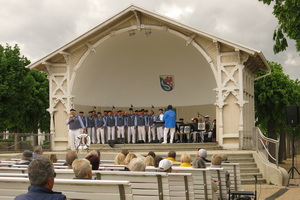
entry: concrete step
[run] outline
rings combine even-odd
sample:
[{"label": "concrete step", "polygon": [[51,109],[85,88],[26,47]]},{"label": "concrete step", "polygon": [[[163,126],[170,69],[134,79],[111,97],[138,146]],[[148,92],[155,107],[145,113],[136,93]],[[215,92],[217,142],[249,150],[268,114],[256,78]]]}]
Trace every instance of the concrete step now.
[{"label": "concrete step", "polygon": [[244,173],[242,174],[241,175],[241,179],[254,179],[254,175],[256,175],[258,179],[259,178],[263,178],[262,174],[260,173]]},{"label": "concrete step", "polygon": [[[242,185],[252,185],[253,184],[254,186],[255,182],[255,179],[253,178],[249,179],[242,179],[241,181]],[[258,184],[262,184],[266,183],[266,179],[262,178],[258,178],[257,181],[258,179]]]},{"label": "concrete step", "polygon": [[259,173],[259,169],[257,167],[255,168],[242,168],[240,169],[241,175],[242,175],[246,173],[246,174],[249,173],[254,173],[252,174],[257,173]]},{"label": "concrete step", "polygon": [[257,165],[254,161],[250,163],[240,163],[240,167],[241,169],[246,168],[256,168],[257,166]]},{"label": "concrete step", "polygon": [[229,157],[231,158],[227,161],[234,163],[242,163],[240,164],[245,163],[253,163],[254,162],[254,158],[250,158],[238,157],[233,158]]},{"label": "concrete step", "polygon": [[170,150],[181,151],[195,151],[195,152],[200,148],[204,148],[207,150],[218,150],[223,149],[218,144],[214,143],[175,143],[171,144],[151,143],[145,143],[141,144],[116,144],[112,147],[111,147],[107,144],[92,144],[90,145],[90,149],[101,149],[101,152],[109,152],[117,150],[121,151],[123,149],[127,149],[131,152],[147,152],[151,151],[158,152],[169,152]]}]

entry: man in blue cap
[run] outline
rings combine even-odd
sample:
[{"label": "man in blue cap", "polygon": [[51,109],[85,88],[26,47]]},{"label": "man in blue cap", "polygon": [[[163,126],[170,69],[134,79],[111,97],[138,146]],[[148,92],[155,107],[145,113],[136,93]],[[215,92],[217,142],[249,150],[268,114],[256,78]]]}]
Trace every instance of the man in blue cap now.
[{"label": "man in blue cap", "polygon": [[66,124],[67,125],[69,125],[69,145],[72,151],[75,151],[76,147],[75,146],[76,137],[82,133],[85,133],[85,127],[82,121],[81,117],[80,117],[76,115],[76,111],[75,109],[71,109],[70,112],[70,117],[67,119]]}]

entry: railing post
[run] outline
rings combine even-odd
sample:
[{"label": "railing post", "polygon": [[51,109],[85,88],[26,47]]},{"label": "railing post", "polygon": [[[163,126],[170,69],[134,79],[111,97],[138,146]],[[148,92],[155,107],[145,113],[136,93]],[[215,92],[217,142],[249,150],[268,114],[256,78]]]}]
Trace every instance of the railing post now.
[{"label": "railing post", "polygon": [[14,137],[14,148],[15,152],[18,152],[19,148],[18,147],[18,135],[15,133],[13,133]]},{"label": "railing post", "polygon": [[[275,148],[275,153],[276,155],[275,154],[276,158],[276,165],[278,168],[279,164],[279,142],[277,142],[275,147],[276,149]],[[278,139],[278,141],[279,141],[279,140]]]}]

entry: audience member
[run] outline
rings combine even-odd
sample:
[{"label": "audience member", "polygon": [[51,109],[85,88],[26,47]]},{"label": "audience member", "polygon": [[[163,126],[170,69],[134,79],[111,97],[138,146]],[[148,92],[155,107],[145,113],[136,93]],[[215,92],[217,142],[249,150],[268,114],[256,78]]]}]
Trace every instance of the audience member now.
[{"label": "audience member", "polygon": [[133,158],[128,165],[128,169],[131,171],[145,171],[146,166],[145,159],[144,157],[136,157],[138,158]]},{"label": "audience member", "polygon": [[[211,166],[208,168],[222,168],[221,163],[222,165],[222,156],[219,154],[214,154],[211,159]],[[225,173],[226,181],[226,187],[229,188],[231,184],[230,179],[230,175],[228,171],[226,169]]]},{"label": "audience member", "polygon": [[133,158],[137,158],[137,156],[133,153],[128,153],[126,157],[125,156],[124,164],[126,165],[124,169],[124,170],[121,171],[130,171],[128,167],[128,165]]},{"label": "audience member", "polygon": [[222,163],[229,163],[228,158],[226,154],[220,154],[222,158]]},{"label": "audience member", "polygon": [[87,156],[86,159],[90,161],[90,163],[92,166],[92,170],[99,170],[99,167],[100,161],[98,157],[99,156],[93,155],[95,154],[91,154]]},{"label": "audience member", "polygon": [[151,155],[154,159],[156,156],[156,155],[153,151],[149,151],[148,155]]},{"label": "audience member", "polygon": [[29,150],[24,150],[23,155],[22,153],[22,157],[20,161],[15,164],[19,165],[29,165],[32,160],[33,160],[32,157],[32,152]]},{"label": "audience member", "polygon": [[53,163],[56,163],[58,161],[57,156],[56,154],[51,154],[50,153],[49,158]]},{"label": "audience member", "polygon": [[66,162],[66,163],[68,167],[67,169],[72,169],[72,164],[74,160],[78,159],[78,155],[77,155],[76,151],[69,151],[66,155],[66,160],[65,158]]},{"label": "audience member", "polygon": [[54,179],[56,175],[54,169],[53,164],[48,158],[44,157],[41,157],[34,160],[29,164],[28,169],[28,175],[30,183],[27,194],[23,194],[16,197],[15,200],[27,200],[31,199],[54,200],[65,200],[66,196],[59,192],[53,192],[52,190],[54,183]]},{"label": "audience member", "polygon": [[118,153],[114,160],[114,164],[119,165],[124,165],[125,155],[122,153]]},{"label": "audience member", "polygon": [[191,159],[189,154],[185,153],[181,155],[181,160],[180,158],[181,162],[180,167],[192,167],[191,163]]},{"label": "audience member", "polygon": [[146,156],[145,163],[146,161],[146,166],[154,166],[154,159],[151,155],[147,155],[149,156]]},{"label": "audience member", "polygon": [[101,154],[100,149],[97,149],[96,151],[98,155],[99,163],[101,160]]},{"label": "audience member", "polygon": [[199,154],[200,158],[201,158],[207,163],[211,162],[211,161],[206,159],[207,155],[207,151],[204,149],[199,149]]},{"label": "audience member", "polygon": [[173,162],[167,159],[162,159],[159,163],[158,170],[156,171],[161,172],[171,172],[172,170],[172,168]]},{"label": "audience member", "polygon": [[72,167],[75,175],[75,179],[92,179],[92,167],[90,163],[91,162],[86,159],[77,159],[72,163]]},{"label": "audience member", "polygon": [[192,167],[195,168],[206,168],[206,164],[204,160],[200,157],[200,152],[198,151],[194,160],[192,164]]},{"label": "audience member", "polygon": [[43,152],[43,150],[42,146],[38,145],[36,146],[35,146],[33,150],[34,152],[32,158],[35,159],[40,158],[38,157],[42,156]]},{"label": "audience member", "polygon": [[129,151],[127,149],[123,149],[121,152],[122,153],[126,156],[125,157],[128,155]]},{"label": "audience member", "polygon": [[167,159],[175,163],[180,162],[176,160],[176,152],[174,151],[170,151],[168,154],[168,155]]},{"label": "audience member", "polygon": [[92,155],[93,155],[99,158],[98,156],[98,152],[95,150],[90,151],[87,155],[87,156]]},{"label": "audience member", "polygon": [[154,160],[154,167],[158,168],[159,166],[159,162],[164,159],[160,156],[156,156]]}]

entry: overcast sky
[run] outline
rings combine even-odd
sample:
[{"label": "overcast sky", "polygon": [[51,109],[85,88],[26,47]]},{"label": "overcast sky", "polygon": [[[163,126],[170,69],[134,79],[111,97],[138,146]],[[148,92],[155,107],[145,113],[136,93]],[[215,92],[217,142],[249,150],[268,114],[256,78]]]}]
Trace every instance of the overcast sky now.
[{"label": "overcast sky", "polygon": [[0,44],[4,45],[7,43],[12,46],[17,43],[21,49],[21,53],[33,62],[43,57],[67,43],[126,8],[133,4],[149,10],[169,17],[200,30],[246,46],[263,52],[267,60],[280,63],[283,67],[285,73],[289,75],[291,79],[300,79],[300,53],[295,51],[294,42],[289,41],[289,48],[285,52],[274,55],[272,48],[274,43],[272,39],[273,32],[277,25],[277,20],[273,15],[271,6],[265,5],[257,0],[0,0]]}]

